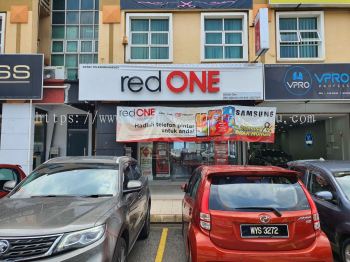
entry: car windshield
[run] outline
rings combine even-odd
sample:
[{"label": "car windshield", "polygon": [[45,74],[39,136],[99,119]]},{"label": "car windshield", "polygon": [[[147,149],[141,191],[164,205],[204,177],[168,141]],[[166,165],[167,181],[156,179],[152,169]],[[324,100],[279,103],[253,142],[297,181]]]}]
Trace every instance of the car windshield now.
[{"label": "car windshield", "polygon": [[349,200],[350,200],[350,171],[346,171],[342,172],[335,172],[334,175],[335,178],[342,190]]},{"label": "car windshield", "polygon": [[252,211],[256,211],[257,207],[262,207],[262,209],[271,208],[284,211],[308,210],[310,207],[305,194],[297,179],[293,177],[269,176],[213,176],[210,192],[210,201],[209,205],[211,210],[215,210],[230,211],[244,209],[245,211],[252,207]]},{"label": "car windshield", "polygon": [[45,196],[90,196],[94,195],[96,196],[100,195],[111,196],[117,194],[118,177],[118,170],[112,168],[116,167],[101,166],[103,167],[90,166],[90,167],[85,166],[73,167],[75,166],[63,167],[61,166],[57,167],[46,167],[33,172],[30,176],[20,184],[10,196],[10,198],[25,198]]}]

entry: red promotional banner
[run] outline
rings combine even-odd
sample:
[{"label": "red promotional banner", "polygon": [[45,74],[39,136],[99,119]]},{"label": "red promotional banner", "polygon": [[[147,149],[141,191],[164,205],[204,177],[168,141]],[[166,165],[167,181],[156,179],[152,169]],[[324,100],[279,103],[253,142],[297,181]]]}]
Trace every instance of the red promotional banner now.
[{"label": "red promotional banner", "polygon": [[228,106],[205,107],[196,108],[164,107],[117,107],[117,141],[121,142],[182,141],[191,141],[195,142],[208,141],[228,141],[265,142],[270,143],[274,143],[275,127],[276,108],[266,107],[250,107],[227,105]]}]

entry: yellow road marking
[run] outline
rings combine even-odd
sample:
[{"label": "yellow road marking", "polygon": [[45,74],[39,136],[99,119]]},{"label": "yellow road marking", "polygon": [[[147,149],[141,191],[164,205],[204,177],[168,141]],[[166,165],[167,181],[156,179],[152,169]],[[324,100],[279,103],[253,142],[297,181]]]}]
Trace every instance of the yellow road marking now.
[{"label": "yellow road marking", "polygon": [[157,255],[155,259],[155,262],[162,262],[165,249],[167,238],[168,232],[168,228],[163,228],[162,234],[161,237],[158,248],[157,253]]}]

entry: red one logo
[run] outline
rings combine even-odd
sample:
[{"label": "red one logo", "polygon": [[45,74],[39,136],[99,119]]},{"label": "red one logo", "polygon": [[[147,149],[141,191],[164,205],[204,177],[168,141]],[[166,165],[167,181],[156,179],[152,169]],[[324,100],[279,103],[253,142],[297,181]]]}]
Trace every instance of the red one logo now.
[{"label": "red one logo", "polygon": [[[220,89],[217,85],[220,81],[219,77],[220,73],[219,71],[201,71],[201,78],[199,78],[195,71],[191,71],[187,74],[181,71],[172,71],[167,77],[166,82],[167,86],[172,92],[176,93],[180,93],[188,89],[192,93],[193,93],[196,85],[204,93],[208,92],[209,93],[216,93],[220,91]],[[180,79],[181,84],[177,86],[174,83],[174,79]]]}]

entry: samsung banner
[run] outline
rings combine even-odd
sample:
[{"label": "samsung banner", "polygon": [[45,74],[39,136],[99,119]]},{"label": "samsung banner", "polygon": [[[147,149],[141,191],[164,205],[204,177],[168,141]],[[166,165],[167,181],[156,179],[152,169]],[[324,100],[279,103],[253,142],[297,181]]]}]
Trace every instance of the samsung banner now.
[{"label": "samsung banner", "polygon": [[302,101],[309,100],[350,100],[350,64],[300,64],[296,65],[278,64],[272,65],[265,65],[265,100],[298,100]]},{"label": "samsung banner", "polygon": [[79,99],[87,101],[193,101],[252,100],[263,100],[263,68],[262,64],[210,64],[188,65],[114,65],[85,64],[80,65],[79,78]]},{"label": "samsung banner", "polygon": [[234,141],[261,142],[274,143],[276,108],[268,107],[249,107],[228,105],[222,106],[193,108],[183,107],[162,107],[158,106],[150,107],[117,107],[117,127],[116,132],[117,142],[183,141],[223,141],[230,140]]},{"label": "samsung banner", "polygon": [[184,0],[121,0],[121,10],[143,10],[147,9],[158,10],[169,10],[208,9],[251,9],[253,0],[194,0],[190,1]]},{"label": "samsung banner", "polygon": [[42,99],[43,85],[43,54],[32,54],[28,55],[20,54],[15,54],[11,55],[5,54],[0,54],[0,99],[17,99],[15,100],[24,99]]}]

